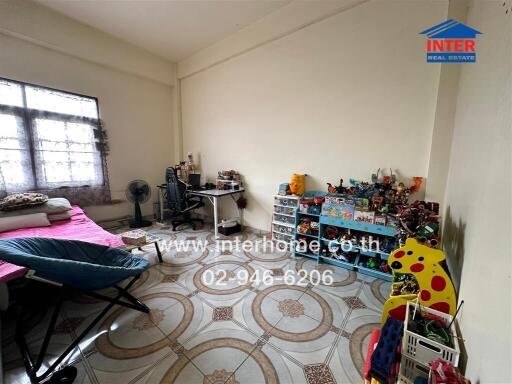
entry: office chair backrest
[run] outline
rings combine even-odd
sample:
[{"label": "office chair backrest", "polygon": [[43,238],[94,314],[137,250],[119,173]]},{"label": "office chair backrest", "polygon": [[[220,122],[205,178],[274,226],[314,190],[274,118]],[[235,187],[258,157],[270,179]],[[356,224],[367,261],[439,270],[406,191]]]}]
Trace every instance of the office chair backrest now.
[{"label": "office chair backrest", "polygon": [[167,198],[167,202],[169,209],[176,211],[180,211],[186,209],[186,200],[185,198],[186,186],[177,176],[176,170],[172,167],[168,167],[166,170],[166,182]]}]

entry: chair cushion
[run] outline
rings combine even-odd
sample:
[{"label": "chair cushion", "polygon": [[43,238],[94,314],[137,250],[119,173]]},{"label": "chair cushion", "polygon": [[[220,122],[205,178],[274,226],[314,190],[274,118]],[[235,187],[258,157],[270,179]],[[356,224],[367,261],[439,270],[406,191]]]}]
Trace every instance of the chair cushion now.
[{"label": "chair cushion", "polygon": [[109,287],[129,277],[139,275],[149,267],[148,261],[123,250],[80,241],[43,238],[16,238],[12,239],[0,240],[0,259],[35,270],[36,275],[48,279],[83,290],[95,290]]}]

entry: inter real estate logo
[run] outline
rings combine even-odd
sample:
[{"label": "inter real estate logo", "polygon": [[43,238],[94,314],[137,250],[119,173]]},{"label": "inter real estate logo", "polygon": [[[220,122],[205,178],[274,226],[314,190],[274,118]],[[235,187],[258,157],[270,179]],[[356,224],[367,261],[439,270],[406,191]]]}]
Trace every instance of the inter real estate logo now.
[{"label": "inter real estate logo", "polygon": [[482,33],[466,25],[451,19],[450,19],[419,33],[427,36],[427,62],[434,63],[474,63],[476,60],[476,35]]}]

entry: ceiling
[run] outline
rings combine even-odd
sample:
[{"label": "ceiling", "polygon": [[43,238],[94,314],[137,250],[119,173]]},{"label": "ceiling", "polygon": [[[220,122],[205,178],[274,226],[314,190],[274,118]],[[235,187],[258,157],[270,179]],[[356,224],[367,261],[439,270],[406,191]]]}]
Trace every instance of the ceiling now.
[{"label": "ceiling", "polygon": [[148,51],[175,62],[179,61],[204,48],[247,26],[290,2],[292,0],[239,0],[235,1],[215,0],[124,0],[120,1],[104,0],[89,1],[49,0],[35,0],[41,4],[78,21],[127,41]]}]

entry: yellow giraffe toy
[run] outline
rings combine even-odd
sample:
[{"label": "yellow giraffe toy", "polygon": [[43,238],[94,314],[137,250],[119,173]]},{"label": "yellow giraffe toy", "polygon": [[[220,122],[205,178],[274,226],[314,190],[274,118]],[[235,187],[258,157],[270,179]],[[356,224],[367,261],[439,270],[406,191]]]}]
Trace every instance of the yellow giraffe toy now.
[{"label": "yellow giraffe toy", "polygon": [[417,295],[411,295],[391,296],[384,305],[381,322],[384,323],[389,315],[400,320],[404,320],[405,316],[406,302],[417,298],[422,305],[449,314],[454,315],[456,310],[456,296],[452,281],[439,263],[446,258],[441,250],[428,247],[419,243],[416,239],[408,238],[404,246],[392,252],[388,259],[388,265],[392,268],[394,272],[410,274],[414,275],[418,283],[420,291]]}]

